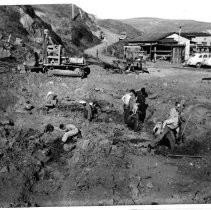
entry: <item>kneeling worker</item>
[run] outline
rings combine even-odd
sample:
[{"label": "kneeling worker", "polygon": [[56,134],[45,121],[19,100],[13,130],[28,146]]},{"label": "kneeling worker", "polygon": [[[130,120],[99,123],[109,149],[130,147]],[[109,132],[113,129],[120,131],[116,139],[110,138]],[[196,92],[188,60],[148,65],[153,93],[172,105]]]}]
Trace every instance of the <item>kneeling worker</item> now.
[{"label": "kneeling worker", "polygon": [[44,133],[51,134],[49,133],[53,133],[55,137],[55,140],[59,138],[60,139],[61,137],[62,142],[65,143],[63,148],[66,150],[70,150],[67,148],[72,148],[73,145],[71,143],[70,146],[67,142],[74,137],[82,137],[81,134],[81,132],[75,125],[71,124],[63,125],[65,124],[60,124],[59,127],[54,126],[50,124],[49,124],[45,126],[45,128]]},{"label": "kneeling worker", "polygon": [[58,103],[58,99],[56,94],[52,92],[48,92],[47,97],[46,95],[46,100],[45,107],[49,110],[55,108],[56,104]]},{"label": "kneeling worker", "polygon": [[65,124],[61,124],[60,123],[59,128],[62,132],[65,132],[62,138],[62,142],[66,143],[65,142],[69,139],[67,138],[73,137],[79,134],[81,135],[81,132],[80,131],[75,125],[71,124],[63,125]]},{"label": "kneeling worker", "polygon": [[82,100],[78,102],[84,106],[86,110],[85,114],[85,118],[89,120],[90,121],[91,121],[98,116],[99,113],[98,112],[101,107],[100,106],[96,101],[92,102],[88,102],[89,101],[87,101]]}]

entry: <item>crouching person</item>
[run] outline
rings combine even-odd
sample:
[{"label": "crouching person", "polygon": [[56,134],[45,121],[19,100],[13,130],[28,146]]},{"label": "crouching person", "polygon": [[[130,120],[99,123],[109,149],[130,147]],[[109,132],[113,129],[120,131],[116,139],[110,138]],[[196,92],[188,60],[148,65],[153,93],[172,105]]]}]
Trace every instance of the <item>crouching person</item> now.
[{"label": "crouching person", "polygon": [[71,124],[63,125],[65,124],[60,124],[59,129],[63,132],[64,132],[63,136],[62,137],[62,141],[64,144],[64,146],[63,147],[65,151],[69,151],[74,147],[75,147],[73,140],[74,137],[80,138],[82,137],[81,132],[75,125]]},{"label": "crouching person", "polygon": [[97,118],[99,113],[99,109],[101,109],[100,105],[95,101],[94,102],[90,102],[82,100],[78,102],[83,105],[85,108],[85,113],[84,115],[86,119],[91,122],[93,119]]},{"label": "crouching person", "polygon": [[45,108],[46,106],[48,112],[50,110],[54,108],[55,108],[56,104],[58,103],[58,99],[56,94],[52,92],[48,92],[47,96],[46,97]]},{"label": "crouching person", "polygon": [[63,125],[65,124],[60,124],[59,127],[54,126],[50,124],[49,124],[45,126],[43,139],[46,144],[52,143],[57,140],[62,140],[62,143],[64,143],[63,147],[65,151],[69,151],[73,149],[75,146],[74,142],[75,138],[80,138],[82,137],[81,132],[75,125],[71,124]]}]

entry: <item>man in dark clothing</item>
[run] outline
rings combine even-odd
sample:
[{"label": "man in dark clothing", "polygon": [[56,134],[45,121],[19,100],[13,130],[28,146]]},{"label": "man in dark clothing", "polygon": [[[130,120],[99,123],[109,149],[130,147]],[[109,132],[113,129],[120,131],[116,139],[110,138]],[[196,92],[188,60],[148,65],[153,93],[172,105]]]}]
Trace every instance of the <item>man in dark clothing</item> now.
[{"label": "man in dark clothing", "polygon": [[186,121],[182,115],[182,108],[179,112],[179,116],[178,120],[179,118],[178,125],[178,132],[176,136],[176,142],[177,144],[184,143],[184,137],[182,131],[182,126]]},{"label": "man in dark clothing", "polygon": [[147,95],[145,88],[141,88],[141,90],[137,92],[137,103],[140,105],[138,105],[139,121],[143,123],[145,119],[146,115],[146,111],[148,107],[148,104],[146,104],[146,98],[148,97],[148,93]]}]

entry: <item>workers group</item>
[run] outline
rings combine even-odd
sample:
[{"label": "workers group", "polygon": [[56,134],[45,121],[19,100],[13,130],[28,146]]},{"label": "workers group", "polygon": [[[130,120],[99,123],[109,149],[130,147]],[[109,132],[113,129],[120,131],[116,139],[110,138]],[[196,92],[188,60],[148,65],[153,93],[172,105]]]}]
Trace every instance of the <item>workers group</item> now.
[{"label": "workers group", "polygon": [[[163,123],[161,122],[157,122],[153,130],[153,134],[155,135],[156,139],[152,143],[148,145],[148,150],[150,153],[152,148],[153,149],[157,147],[162,144],[166,139],[169,144],[167,145],[169,146],[171,150],[173,150],[176,143],[181,144],[183,132],[182,134],[181,129],[182,123],[186,121],[185,120],[182,116],[182,107],[180,102],[176,102],[174,107],[170,110],[170,114],[168,119],[166,119]],[[136,131],[143,125],[146,115],[146,111],[148,107],[146,103],[146,99],[148,95],[143,87],[140,91],[136,91],[132,89],[126,94],[122,97],[124,114],[124,121],[127,126],[135,131]]]},{"label": "workers group", "polygon": [[[181,114],[182,112],[182,107],[180,102],[176,102],[174,107],[170,110],[170,114],[168,119],[163,122],[157,122],[153,129],[153,133],[156,138],[154,142],[148,145],[148,151],[151,152],[151,150],[157,147],[162,144],[164,140],[168,141],[170,149],[173,150],[176,143],[180,143],[182,138],[181,126],[183,122],[185,122]],[[142,129],[146,117],[146,113],[148,106],[146,99],[148,95],[144,87],[140,89],[142,90],[136,91],[132,89],[122,97],[123,104],[124,118],[124,122],[131,130],[138,131]],[[81,133],[79,129],[75,125],[71,124],[64,125],[63,123],[58,126],[54,126],[48,123],[44,130],[45,135],[52,135],[60,137],[64,145],[64,149],[67,150],[72,147],[72,144],[68,144],[68,141],[76,137],[81,137]],[[98,111],[101,107],[99,105],[96,101],[88,101],[82,100],[78,102],[84,107],[85,113],[85,118],[91,121],[98,116]],[[44,106],[47,111],[49,111],[55,108],[58,102],[57,94],[49,91],[46,97],[46,101]]]}]

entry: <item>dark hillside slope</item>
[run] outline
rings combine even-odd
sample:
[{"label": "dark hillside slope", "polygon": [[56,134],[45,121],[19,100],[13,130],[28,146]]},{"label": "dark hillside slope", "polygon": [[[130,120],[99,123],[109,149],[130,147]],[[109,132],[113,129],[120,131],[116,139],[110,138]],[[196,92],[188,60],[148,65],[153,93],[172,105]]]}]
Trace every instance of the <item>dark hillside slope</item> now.
[{"label": "dark hillside slope", "polygon": [[[22,6],[0,6],[0,41],[1,53],[5,48],[11,52],[7,56],[12,56],[13,60],[19,63],[23,62],[28,58],[32,56],[34,50],[40,50],[42,46],[43,40],[43,35],[44,29],[48,29],[50,34],[57,43],[62,44],[62,40],[53,30],[50,24],[47,23],[35,14],[34,10],[32,6],[20,5]],[[18,45],[14,45],[17,38],[22,39],[25,46]],[[7,42],[10,36],[10,42],[9,47]],[[4,56],[0,58],[4,58]]]},{"label": "dark hillside slope", "polygon": [[79,11],[79,7],[74,6],[74,17],[78,17],[72,22],[72,4],[59,4],[57,5],[34,5],[35,11],[37,15],[38,15],[47,22],[51,24],[56,33],[61,37],[67,50],[72,54],[75,54],[81,52],[85,49],[93,46],[100,43],[100,40],[94,35],[99,29],[97,25],[91,16],[80,8],[82,16],[81,16]]}]

